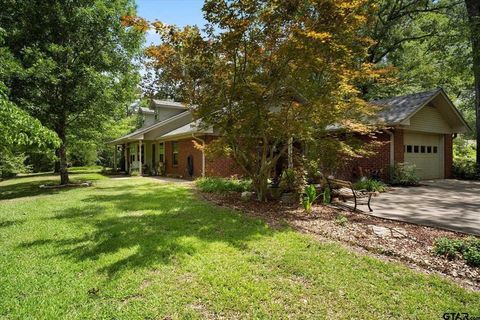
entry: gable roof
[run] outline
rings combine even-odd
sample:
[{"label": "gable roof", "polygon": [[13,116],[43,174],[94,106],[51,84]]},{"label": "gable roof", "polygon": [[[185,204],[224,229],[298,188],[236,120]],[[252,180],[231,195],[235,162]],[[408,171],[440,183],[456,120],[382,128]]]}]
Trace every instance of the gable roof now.
[{"label": "gable roof", "polygon": [[388,124],[399,124],[410,117],[414,113],[434,98],[443,89],[434,90],[411,94],[404,95],[386,99],[372,101],[371,103],[382,108],[377,114],[379,121]]},{"label": "gable roof", "polygon": [[459,111],[454,105],[442,88],[438,88],[433,90],[399,96],[391,98],[379,100],[371,101],[371,103],[381,108],[377,115],[377,122],[387,125],[397,125],[402,124],[407,121],[421,109],[433,100],[438,101],[436,97],[441,97],[441,98],[451,110],[456,119],[455,120],[463,125],[467,131],[471,129]]}]

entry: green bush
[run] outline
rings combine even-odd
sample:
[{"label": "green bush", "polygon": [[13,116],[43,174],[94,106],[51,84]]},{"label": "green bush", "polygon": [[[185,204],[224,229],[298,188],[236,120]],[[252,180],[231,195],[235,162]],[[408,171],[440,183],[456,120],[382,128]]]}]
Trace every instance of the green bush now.
[{"label": "green bush", "polygon": [[476,267],[480,267],[480,250],[477,249],[473,247],[468,247],[463,254],[463,256],[465,260],[468,265]]},{"label": "green bush", "polygon": [[434,251],[437,255],[441,255],[445,256],[450,259],[454,258],[463,251],[463,241],[461,240],[454,240],[447,238],[443,237],[436,240],[434,244]]},{"label": "green bush", "polygon": [[202,192],[213,193],[241,192],[246,191],[252,191],[252,184],[251,180],[235,179],[231,179],[212,177],[203,177],[205,178],[200,178],[195,181],[196,185]]},{"label": "green bush", "polygon": [[327,204],[331,203],[332,199],[331,194],[331,190],[329,186],[327,186],[324,188],[323,197],[323,203]]},{"label": "green bush", "polygon": [[472,237],[465,240],[453,239],[443,237],[436,240],[434,244],[434,251],[437,255],[441,255],[445,256],[450,259],[460,256],[462,256],[467,264],[476,267],[480,267],[480,239]]},{"label": "green bush", "polygon": [[453,161],[453,175],[459,179],[476,180],[480,179],[479,169],[476,163],[476,149],[474,144],[470,143],[466,140],[458,138],[454,140]]},{"label": "green bush", "polygon": [[384,183],[380,181],[373,179],[364,179],[359,181],[354,184],[354,189],[359,190],[366,190],[372,192],[386,192],[387,190],[387,185]]},{"label": "green bush", "polygon": [[394,185],[413,186],[418,185],[420,180],[416,170],[416,166],[412,164],[406,163],[399,163],[389,167],[389,171],[390,183]]},{"label": "green bush", "polygon": [[18,155],[6,152],[0,155],[0,178],[10,178],[15,176],[19,173],[27,173],[31,171],[30,167],[25,165],[26,156],[23,154],[18,154]]}]

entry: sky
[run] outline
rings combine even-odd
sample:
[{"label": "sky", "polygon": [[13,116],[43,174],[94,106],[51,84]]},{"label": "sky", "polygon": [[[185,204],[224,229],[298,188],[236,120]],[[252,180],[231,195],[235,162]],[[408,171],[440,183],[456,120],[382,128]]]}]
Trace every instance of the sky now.
[{"label": "sky", "polygon": [[[203,5],[203,0],[137,0],[137,14],[142,17],[150,21],[158,20],[168,24],[174,24],[180,27],[187,25],[197,25],[202,26],[206,23],[203,18],[203,14],[201,10]],[[158,43],[158,36],[152,31],[146,34],[146,44]]]}]

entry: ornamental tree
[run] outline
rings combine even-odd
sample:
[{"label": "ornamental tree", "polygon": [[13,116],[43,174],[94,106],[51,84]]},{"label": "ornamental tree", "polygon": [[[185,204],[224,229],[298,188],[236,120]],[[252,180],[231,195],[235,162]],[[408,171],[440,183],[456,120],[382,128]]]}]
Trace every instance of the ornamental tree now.
[{"label": "ornamental tree", "polygon": [[[221,135],[210,148],[219,149],[233,158],[247,176],[251,177],[259,200],[266,200],[267,182],[278,160],[287,153],[289,140],[308,142],[318,138],[328,125],[334,124],[361,132],[367,129],[362,122],[369,114],[372,107],[362,100],[356,85],[377,75],[370,64],[365,63],[371,41],[364,36],[369,14],[373,10],[368,1],[315,0],[282,1],[254,0],[207,0],[203,8],[205,18],[208,22],[203,31],[196,27],[186,27],[182,29],[156,21],[150,24],[161,37],[161,43],[146,50],[158,75],[158,86],[180,98],[192,107],[195,117],[202,120],[204,126],[213,126]],[[137,17],[128,17],[125,23],[142,27],[146,26],[146,21]]]}]

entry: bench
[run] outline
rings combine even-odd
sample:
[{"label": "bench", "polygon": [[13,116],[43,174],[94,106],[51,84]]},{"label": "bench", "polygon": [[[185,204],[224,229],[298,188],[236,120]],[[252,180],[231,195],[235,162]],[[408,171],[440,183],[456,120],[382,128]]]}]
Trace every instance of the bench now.
[{"label": "bench", "polygon": [[344,202],[348,199],[353,199],[354,203],[354,207],[353,211],[356,211],[357,205],[362,204],[366,204],[371,212],[373,211],[370,206],[371,198],[377,192],[370,192],[366,190],[355,190],[351,182],[332,178],[327,178],[327,182],[330,189],[332,197],[336,197],[340,198]]}]

